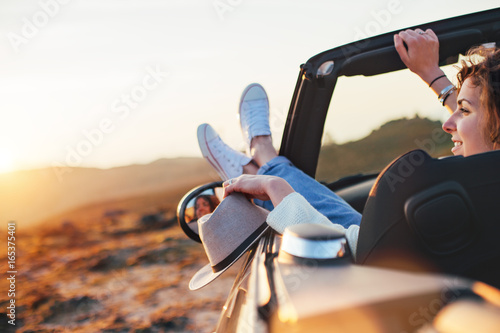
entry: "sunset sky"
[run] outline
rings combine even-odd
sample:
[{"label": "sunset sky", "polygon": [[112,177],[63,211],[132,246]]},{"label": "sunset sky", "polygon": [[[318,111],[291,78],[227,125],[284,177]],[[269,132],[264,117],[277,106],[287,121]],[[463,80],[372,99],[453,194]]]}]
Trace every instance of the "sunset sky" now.
[{"label": "sunset sky", "polygon": [[[273,116],[272,126],[278,136],[283,126],[300,65],[316,53],[368,36],[440,19],[497,7],[498,0],[440,2],[435,0],[421,1],[402,0],[364,1],[228,0],[9,0],[0,2],[0,173],[16,169],[62,165],[104,168],[135,163],[148,163],[163,157],[200,156],[196,138],[196,127],[208,121],[232,147],[241,149],[243,145],[236,113],[241,92],[248,83],[261,82],[268,92]],[[339,142],[363,136],[368,128],[358,125],[343,126],[345,132],[334,133]],[[398,9],[387,18],[379,16],[391,6]],[[409,86],[422,84],[415,78],[409,77]],[[436,108],[434,97],[430,95],[429,108]],[[402,111],[402,115],[416,112],[413,107]],[[383,104],[370,100],[370,107],[374,112],[374,105]]]}]

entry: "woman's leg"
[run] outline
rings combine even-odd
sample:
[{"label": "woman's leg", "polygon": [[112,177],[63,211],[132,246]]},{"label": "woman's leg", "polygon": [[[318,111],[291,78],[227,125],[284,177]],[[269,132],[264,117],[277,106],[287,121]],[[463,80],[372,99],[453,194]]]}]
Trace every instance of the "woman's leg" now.
[{"label": "woman's leg", "polygon": [[[270,134],[268,116],[269,108],[266,93],[260,85],[252,84],[244,91],[240,105],[240,117],[241,125],[251,157],[247,157],[231,148],[221,140],[218,134],[207,124],[200,125],[198,132],[198,139],[203,155],[224,180],[236,177],[243,173],[250,174],[257,174],[278,176],[284,179],[316,209],[334,223],[340,224],[347,228],[351,224],[359,224],[361,216],[341,198],[324,186],[298,169],[286,158],[278,155],[272,144],[272,138]],[[256,203],[270,210],[274,208],[270,202],[264,202],[256,200]]]},{"label": "woman's leg", "polygon": [[[253,162],[259,167],[257,174],[278,176],[284,179],[316,209],[332,221],[347,227],[352,224],[360,225],[361,215],[342,199],[326,187],[297,168],[286,158],[278,155],[272,144],[272,139],[269,124],[269,105],[267,95],[261,85],[253,84],[245,89],[241,99],[239,112],[242,131],[247,145],[247,150],[250,154]],[[274,208],[270,201],[263,202],[255,199],[256,203],[270,210]]]},{"label": "woman's leg", "polygon": [[251,156],[254,162],[260,167],[264,165],[279,155],[277,153],[272,143],[272,138],[270,134],[265,136],[258,136],[254,137],[251,141],[250,150]]},{"label": "woman's leg", "polygon": [[[280,176],[284,179],[316,209],[332,221],[347,227],[352,224],[359,224],[361,216],[342,199],[327,188],[295,167],[287,158],[277,155],[270,136],[257,136],[252,139],[250,149],[253,155],[251,159],[226,145],[209,125],[203,124],[199,126],[198,137],[203,155],[219,174],[224,181],[238,176],[242,173]],[[271,203],[255,200],[257,204],[270,210],[274,208]]]},{"label": "woman's leg", "polygon": [[[300,193],[312,206],[331,221],[347,228],[352,224],[359,225],[361,220],[361,215],[355,210],[344,200],[329,189],[297,168],[284,156],[277,156],[261,167],[257,174],[262,175],[271,175],[280,177],[286,180],[296,192]],[[274,208],[270,201],[264,201],[253,200],[259,205],[269,210]]]}]

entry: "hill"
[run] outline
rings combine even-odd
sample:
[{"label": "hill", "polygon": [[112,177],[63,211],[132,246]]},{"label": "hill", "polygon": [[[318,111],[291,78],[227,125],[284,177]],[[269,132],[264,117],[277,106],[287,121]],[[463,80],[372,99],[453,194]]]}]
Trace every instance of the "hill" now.
[{"label": "hill", "polygon": [[391,121],[386,123],[366,137],[357,141],[348,142],[340,145],[334,144],[326,145],[322,147],[318,163],[317,180],[333,181],[342,177],[359,173],[379,172],[388,164],[397,157],[411,150],[418,149],[424,149],[433,157],[450,155],[450,150],[453,145],[449,136],[442,130],[440,122],[417,116],[411,119],[404,118]]},{"label": "hill", "polygon": [[139,202],[141,197],[155,197],[159,200],[174,193],[177,201],[191,188],[199,184],[217,180],[217,175],[202,158],[179,158],[177,159],[162,159],[146,165],[133,165],[108,169],[86,168],[68,168],[62,177],[58,177],[56,171],[50,168],[14,172],[0,175],[0,199],[1,205],[0,220],[5,221],[16,220],[20,226],[28,227],[45,222],[50,218],[64,213],[67,219],[67,212],[77,209],[85,209],[85,206],[103,204],[110,201],[128,200],[129,206]]},{"label": "hill", "polygon": [[[15,264],[20,267],[15,276],[16,301],[15,326],[9,325],[7,315],[11,297],[4,293],[0,298],[0,332],[172,332],[201,332],[214,328],[225,300],[236,275],[236,266],[202,292],[193,293],[188,291],[188,282],[195,272],[208,262],[202,246],[186,237],[180,228],[176,227],[175,208],[180,198],[192,187],[219,178],[202,158],[185,158],[180,159],[163,159],[147,165],[135,165],[105,170],[78,168],[68,171],[60,182],[52,169],[44,169],[18,172],[0,176],[1,214],[18,221],[15,232]],[[11,280],[1,279],[0,290],[12,288]],[[7,250],[0,257],[3,270],[7,271]],[[0,234],[6,241],[8,232],[4,227]],[[143,219],[154,215],[154,221]],[[35,228],[40,223],[43,227]]]},{"label": "hill", "polygon": [[[10,308],[12,294],[4,293],[0,296],[0,333],[16,332],[25,333],[73,332],[77,333],[100,332],[194,332],[213,331],[220,313],[237,273],[237,264],[208,287],[195,293],[188,290],[188,282],[195,273],[208,262],[202,246],[186,237],[173,221],[159,227],[137,223],[141,215],[135,208],[164,198],[146,197],[92,205],[66,213],[63,218],[85,223],[67,223],[34,229],[21,234],[15,233],[17,275],[15,273],[15,286],[5,278],[0,280],[0,290],[15,290],[15,327],[7,321],[13,319]],[[94,213],[112,210],[117,203],[127,206],[127,211],[108,220]],[[7,271],[7,250],[0,255],[3,271]],[[0,230],[0,234],[5,240],[7,235]]]}]

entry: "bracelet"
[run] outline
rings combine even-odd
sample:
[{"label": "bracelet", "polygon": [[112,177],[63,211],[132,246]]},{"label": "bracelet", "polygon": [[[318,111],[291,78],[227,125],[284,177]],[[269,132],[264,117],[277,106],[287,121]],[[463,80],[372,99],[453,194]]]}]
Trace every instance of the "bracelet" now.
[{"label": "bracelet", "polygon": [[443,74],[443,75],[437,77],[433,80],[432,81],[429,85],[430,88],[437,80],[441,78],[445,77],[447,76]]},{"label": "bracelet", "polygon": [[453,93],[456,89],[456,87],[452,84],[443,89],[440,93],[438,97],[439,102],[444,106],[445,101],[449,95]]},{"label": "bracelet", "polygon": [[442,102],[442,106],[445,106],[445,102],[447,98],[451,95],[454,90],[456,90],[456,88],[452,89],[450,93],[449,93],[443,98]]}]

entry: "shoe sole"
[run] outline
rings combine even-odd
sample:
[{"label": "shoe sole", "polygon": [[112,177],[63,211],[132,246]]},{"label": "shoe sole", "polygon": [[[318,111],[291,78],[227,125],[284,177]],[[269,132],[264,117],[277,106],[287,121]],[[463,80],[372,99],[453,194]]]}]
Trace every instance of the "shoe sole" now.
[{"label": "shoe sole", "polygon": [[209,125],[199,126],[197,132],[199,146],[203,156],[216,171],[222,179],[224,181],[230,178],[228,176],[223,169],[214,157],[212,152],[207,143],[207,129]]}]

